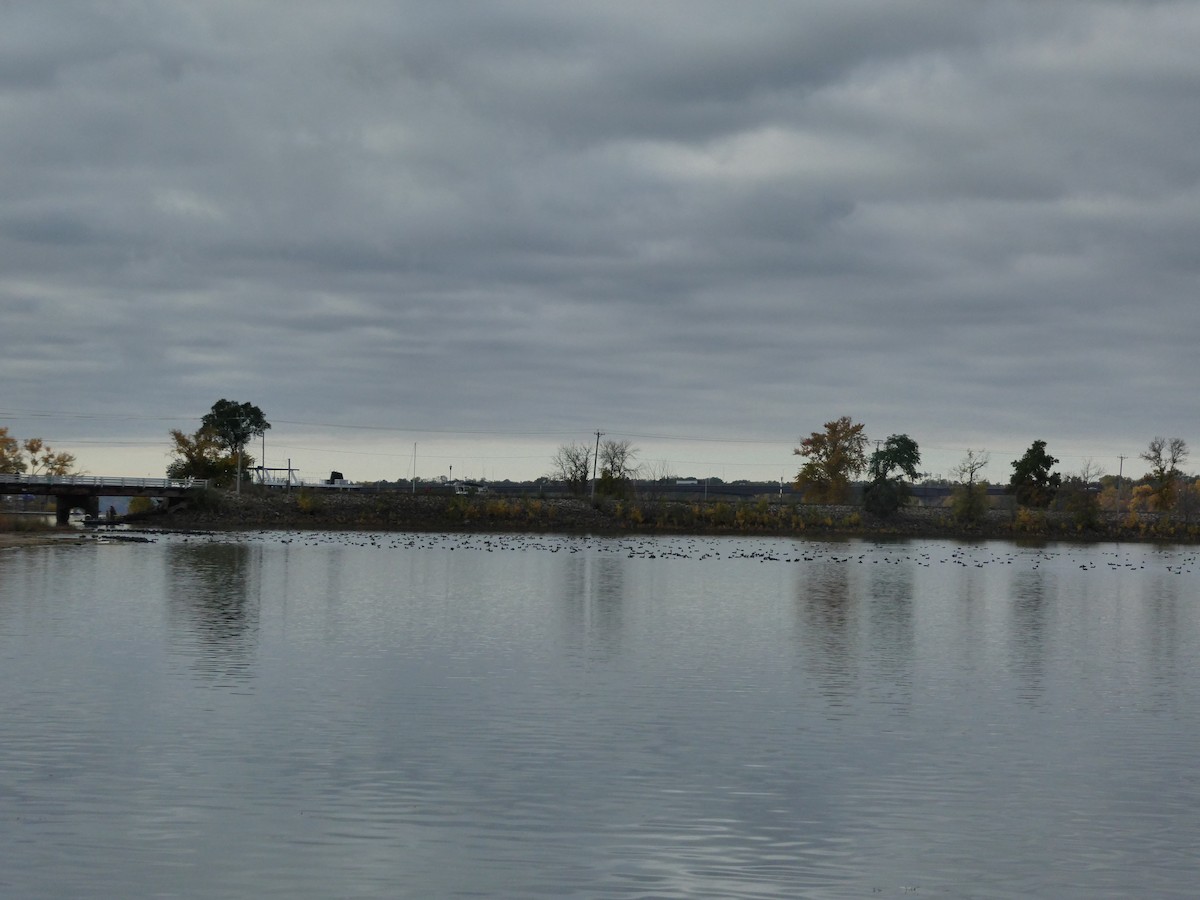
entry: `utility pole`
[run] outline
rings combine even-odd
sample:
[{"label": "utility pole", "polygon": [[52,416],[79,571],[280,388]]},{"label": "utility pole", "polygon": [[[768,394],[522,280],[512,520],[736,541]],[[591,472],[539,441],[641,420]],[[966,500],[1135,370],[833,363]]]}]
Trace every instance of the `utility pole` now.
[{"label": "utility pole", "polygon": [[1123,462],[1127,457],[1123,455],[1119,455],[1119,461],[1120,461],[1116,495],[1116,508],[1115,512],[1120,512],[1121,506],[1121,495],[1123,476]]},{"label": "utility pole", "polygon": [[593,460],[593,474],[591,490],[591,500],[594,504],[596,485],[596,476],[598,464],[598,458],[599,444],[602,432],[597,429],[596,436],[596,443],[595,452]]},{"label": "utility pole", "polygon": [[416,481],[416,470],[417,448],[417,442],[414,442],[413,453],[412,480],[412,494],[415,495]]}]

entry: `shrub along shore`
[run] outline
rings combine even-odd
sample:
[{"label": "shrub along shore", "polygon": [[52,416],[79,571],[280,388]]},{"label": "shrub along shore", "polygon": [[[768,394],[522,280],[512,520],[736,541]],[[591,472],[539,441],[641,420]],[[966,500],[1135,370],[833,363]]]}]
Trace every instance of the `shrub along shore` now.
[{"label": "shrub along shore", "polygon": [[878,536],[977,538],[1031,538],[1106,541],[1200,542],[1200,523],[1152,513],[1096,514],[1085,520],[1070,513],[1024,509],[988,511],[975,523],[957,520],[950,509],[907,507],[884,519],[857,507],[757,501],[695,503],[672,501],[605,500],[594,503],[582,499],[317,491],[300,491],[292,493],[208,491],[203,499],[175,511],[128,518],[148,527],[176,530],[236,531],[249,529],[512,532],[599,534],[655,534],[772,535],[801,537]]}]

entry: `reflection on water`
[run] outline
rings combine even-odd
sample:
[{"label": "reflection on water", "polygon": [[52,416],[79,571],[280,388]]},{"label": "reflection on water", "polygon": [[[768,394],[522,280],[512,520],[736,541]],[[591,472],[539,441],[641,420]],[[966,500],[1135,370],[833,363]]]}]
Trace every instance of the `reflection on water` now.
[{"label": "reflection on water", "polygon": [[599,557],[589,554],[571,554],[563,567],[562,609],[565,622],[565,636],[569,646],[582,653],[596,653],[603,657],[612,657],[620,648],[625,588],[623,564],[620,558]]},{"label": "reflection on water", "polygon": [[874,567],[867,591],[869,599],[869,639],[871,648],[867,658],[874,663],[875,672],[870,680],[874,695],[901,708],[906,708],[912,699],[913,682],[916,659],[916,629],[914,615],[915,574],[912,567],[896,561]]},{"label": "reflection on water", "polygon": [[835,559],[808,566],[798,583],[799,643],[802,650],[806,669],[815,677],[817,685],[833,707],[843,706],[857,693],[858,682],[859,597],[851,592],[849,567],[842,561]]},{"label": "reflection on water", "polygon": [[904,558],[885,554],[870,560],[862,552],[847,552],[803,567],[796,578],[798,643],[804,657],[806,667],[829,702],[832,715],[862,694],[901,710],[911,701],[917,649],[915,618],[916,573]]},{"label": "reflection on water", "polygon": [[[1187,583],[1181,581],[1178,571],[1163,575],[1157,575],[1152,579],[1146,602],[1144,633],[1144,645],[1137,655],[1146,659],[1154,688],[1154,704],[1156,708],[1169,709],[1178,699],[1178,685],[1184,674],[1182,666],[1195,665],[1195,659],[1180,663],[1180,640],[1186,637],[1186,621],[1181,612],[1181,588]],[[1194,592],[1189,592],[1188,597],[1193,605],[1198,598]]]},{"label": "reflection on water", "polygon": [[188,659],[193,670],[218,682],[245,681],[251,678],[259,620],[262,547],[231,543],[168,544],[165,548],[168,594],[166,608],[173,646]]},{"label": "reflection on water", "polygon": [[1200,789],[1193,756],[1199,743],[1200,573],[1188,552],[1117,546],[756,541],[289,534],[228,541],[170,538],[156,544],[38,548],[0,555],[0,896],[26,897],[704,897],[708,898],[928,896],[1005,898],[1192,897],[1200,880]]},{"label": "reflection on water", "polygon": [[1054,588],[1047,588],[1047,575],[1041,569],[1016,573],[1013,583],[1011,638],[1010,642],[1013,667],[1022,685],[1022,698],[1032,701],[1037,700],[1044,690],[1046,643],[1048,638],[1046,620],[1046,609],[1049,594]]}]

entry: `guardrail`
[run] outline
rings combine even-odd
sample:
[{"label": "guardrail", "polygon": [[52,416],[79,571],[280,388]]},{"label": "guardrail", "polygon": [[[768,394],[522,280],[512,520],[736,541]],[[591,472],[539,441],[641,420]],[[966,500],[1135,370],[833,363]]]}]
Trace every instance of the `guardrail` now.
[{"label": "guardrail", "polygon": [[0,474],[0,483],[34,486],[120,487],[124,488],[167,489],[185,490],[206,488],[208,483],[205,479],[140,478],[75,475],[54,476],[48,475]]}]

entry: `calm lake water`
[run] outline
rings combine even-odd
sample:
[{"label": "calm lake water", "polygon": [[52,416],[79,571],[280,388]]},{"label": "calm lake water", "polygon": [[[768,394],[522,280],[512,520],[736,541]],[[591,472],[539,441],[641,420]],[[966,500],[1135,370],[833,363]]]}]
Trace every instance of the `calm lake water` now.
[{"label": "calm lake water", "polygon": [[744,540],[269,533],[0,551],[0,895],[6,898],[763,897],[1143,898],[1200,896],[1200,566],[1195,549],[1122,545]]}]

